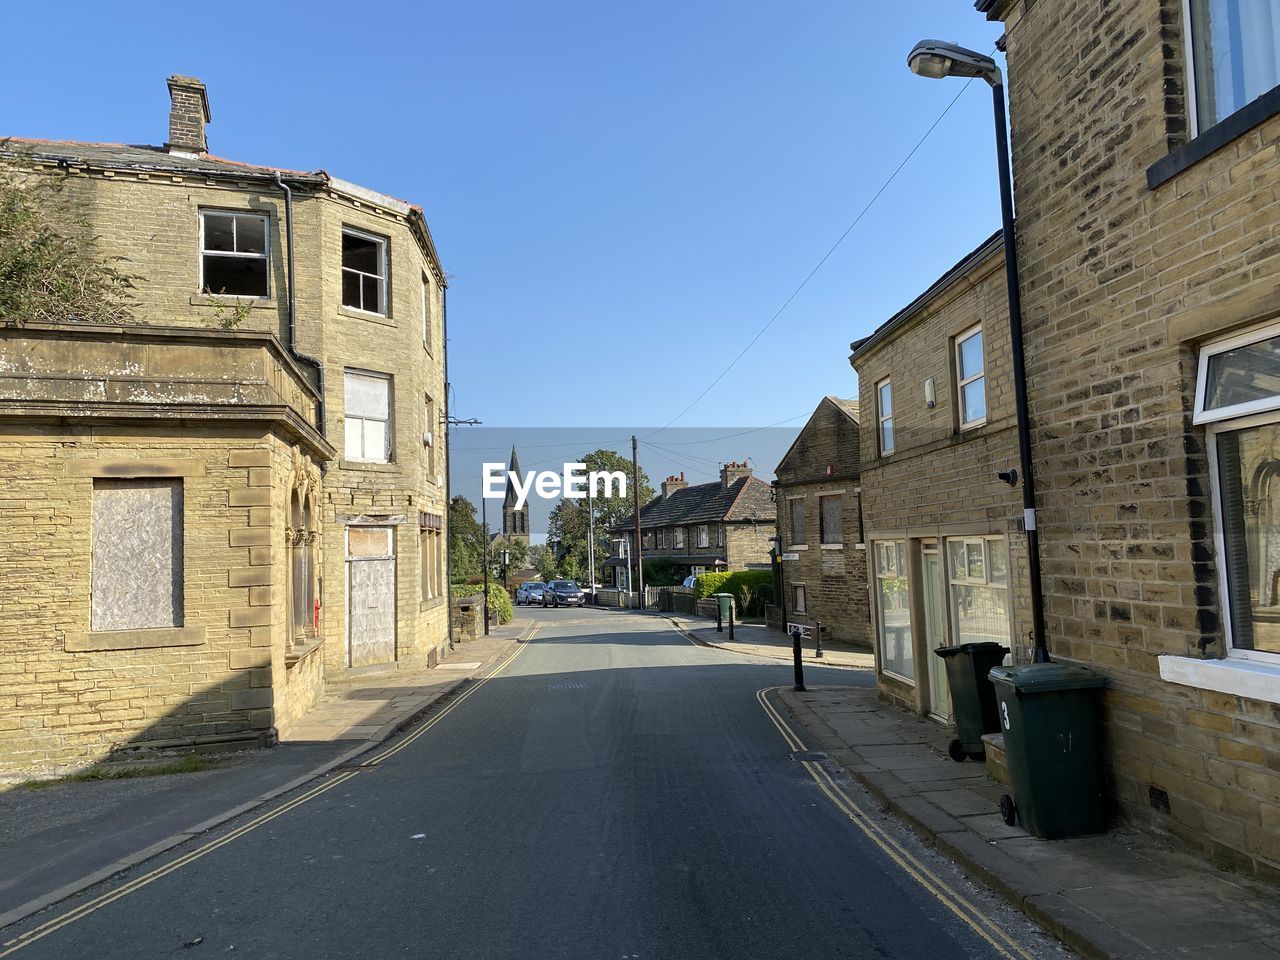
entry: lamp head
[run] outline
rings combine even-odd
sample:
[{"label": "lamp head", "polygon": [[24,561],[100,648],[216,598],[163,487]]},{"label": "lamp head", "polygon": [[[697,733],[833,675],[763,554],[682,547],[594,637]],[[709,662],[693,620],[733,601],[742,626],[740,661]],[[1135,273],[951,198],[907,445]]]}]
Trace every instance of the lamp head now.
[{"label": "lamp head", "polygon": [[958,77],[969,78],[981,77],[994,87],[1002,83],[1002,75],[998,66],[992,58],[950,42],[934,40],[924,40],[915,45],[908,57],[908,66],[915,74],[930,78]]}]

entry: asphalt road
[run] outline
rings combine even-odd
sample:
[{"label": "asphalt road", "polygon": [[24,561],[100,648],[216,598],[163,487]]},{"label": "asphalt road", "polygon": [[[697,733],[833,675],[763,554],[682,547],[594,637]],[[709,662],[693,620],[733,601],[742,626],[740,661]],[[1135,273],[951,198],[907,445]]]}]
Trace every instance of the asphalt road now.
[{"label": "asphalt road", "polygon": [[[226,956],[253,958],[581,958],[587,960],[670,958],[884,958],[1067,957],[1064,951],[891,824],[887,826],[945,890],[962,891],[978,920],[967,922],[877,845],[821,790],[755,696],[758,689],[789,682],[789,667],[694,645],[659,618],[586,610],[522,611],[542,624],[532,641],[495,674],[389,745],[375,765],[336,773],[284,801],[25,922],[0,936],[0,955],[31,960]],[[809,669],[809,683],[872,683],[869,672]]]}]

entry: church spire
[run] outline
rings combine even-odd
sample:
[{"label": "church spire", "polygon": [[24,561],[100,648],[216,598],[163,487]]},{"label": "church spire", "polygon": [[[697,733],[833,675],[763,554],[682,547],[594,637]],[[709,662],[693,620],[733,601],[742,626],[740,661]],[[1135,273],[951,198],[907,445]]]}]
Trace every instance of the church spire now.
[{"label": "church spire", "polygon": [[511,477],[520,475],[520,471],[517,452],[514,444],[511,453],[509,471],[507,479],[504,503],[504,509],[508,507],[514,508],[517,499],[517,495]]}]

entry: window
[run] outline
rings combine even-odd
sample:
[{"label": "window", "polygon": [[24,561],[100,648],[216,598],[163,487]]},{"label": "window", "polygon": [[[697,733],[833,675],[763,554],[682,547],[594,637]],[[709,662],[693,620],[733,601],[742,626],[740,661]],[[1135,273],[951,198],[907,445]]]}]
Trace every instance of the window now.
[{"label": "window", "polygon": [[806,593],[804,584],[793,584],[792,591],[793,611],[798,614],[804,614],[807,612],[806,605]]},{"label": "window", "polygon": [[345,454],[348,460],[372,462],[389,462],[391,451],[390,396],[390,377],[379,374],[346,371],[345,378]]},{"label": "window", "polygon": [[875,596],[882,670],[901,679],[914,682],[914,661],[910,606],[906,541],[886,541],[874,543],[875,565]]},{"label": "window", "polygon": [[423,439],[425,450],[426,468],[429,480],[434,483],[436,479],[435,433],[439,425],[437,421],[435,401],[427,395],[424,407],[424,434]]},{"label": "window", "polygon": [[[443,516],[425,513],[420,515],[420,524],[421,600],[427,600],[443,597]],[[359,530],[364,528],[351,528]]]},{"label": "window", "polygon": [[721,524],[717,526],[717,547],[724,548],[726,541],[726,530],[725,525]]},{"label": "window", "polygon": [[686,545],[686,531],[684,527],[676,527],[674,530],[674,549],[684,549]]},{"label": "window", "polygon": [[174,479],[94,479],[91,514],[91,631],[133,630],[184,626],[183,561],[183,481]]},{"label": "window", "polygon": [[1194,87],[1194,119],[1197,132],[1206,130],[1280,84],[1280,11],[1270,0],[1189,0],[1189,55]]},{"label": "window", "polygon": [[709,547],[710,543],[709,528],[707,525],[700,525],[695,528],[696,540],[696,547],[703,548]]},{"label": "window", "polygon": [[804,545],[806,541],[804,518],[804,498],[793,498],[789,500],[791,538],[789,542],[793,545]]},{"label": "window", "polygon": [[1229,655],[1244,659],[1280,660],[1280,323],[1206,346],[1201,352],[1197,387],[1195,422],[1208,425],[1208,441],[1218,538],[1220,580],[1223,591]]},{"label": "window", "polygon": [[892,410],[892,388],[889,378],[877,383],[877,399],[880,454],[885,455],[892,453],[894,449],[894,428]]},{"label": "window", "polygon": [[842,495],[837,494],[819,496],[820,528],[820,542],[825,545],[843,544],[842,503]]},{"label": "window", "polygon": [[431,311],[431,286],[429,277],[424,272],[421,278],[422,284],[421,293],[422,301],[421,305],[422,317],[422,334],[424,347],[430,352],[432,348],[431,328],[432,324]]},{"label": "window", "polygon": [[369,313],[386,315],[387,240],[349,229],[344,229],[342,235],[342,305]]},{"label": "window", "polygon": [[269,297],[269,240],[268,219],[265,215],[212,211],[201,211],[201,239],[200,291],[207,294],[264,298]]},{"label": "window", "polygon": [[655,539],[653,531],[644,531],[642,538],[642,545],[644,550],[650,550],[654,548],[655,544]]},{"label": "window", "polygon": [[1009,616],[1007,543],[1000,537],[947,539],[950,611],[955,643],[991,641],[1007,645],[1011,635]]},{"label": "window", "polygon": [[983,336],[981,327],[976,327],[956,337],[955,344],[958,404],[961,429],[986,422],[985,368],[983,350]]}]

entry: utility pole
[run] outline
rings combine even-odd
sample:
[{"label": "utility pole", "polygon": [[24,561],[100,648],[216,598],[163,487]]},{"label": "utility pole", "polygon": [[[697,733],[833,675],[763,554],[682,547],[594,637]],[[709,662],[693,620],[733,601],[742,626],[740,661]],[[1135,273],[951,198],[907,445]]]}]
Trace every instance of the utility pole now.
[{"label": "utility pole", "polygon": [[589,482],[588,487],[589,533],[588,544],[590,585],[591,597],[590,603],[594,606],[596,602],[596,580],[594,556],[594,511],[592,486]]},{"label": "utility pole", "polygon": [[635,535],[636,579],[639,609],[645,609],[644,594],[644,585],[642,569],[642,555],[641,524],[639,498],[639,479],[637,438],[634,434],[632,438],[633,464],[633,500],[635,519]]},{"label": "utility pole", "polygon": [[484,598],[483,608],[484,624],[484,635],[489,636],[490,629],[489,581],[490,577],[489,564],[489,536],[487,522],[487,500],[482,494],[482,536],[483,570],[484,580],[483,584]]}]

